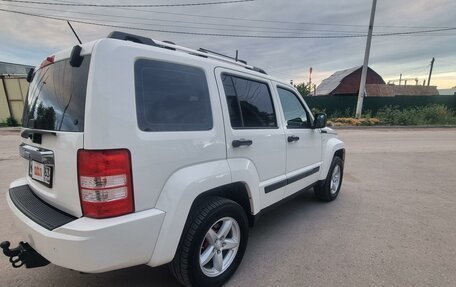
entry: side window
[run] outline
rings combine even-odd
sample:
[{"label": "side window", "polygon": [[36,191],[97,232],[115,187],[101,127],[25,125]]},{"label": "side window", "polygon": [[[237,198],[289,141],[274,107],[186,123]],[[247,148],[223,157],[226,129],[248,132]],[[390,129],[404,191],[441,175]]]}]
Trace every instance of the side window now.
[{"label": "side window", "polygon": [[179,64],[151,60],[141,59],[135,62],[135,82],[136,104],[138,125],[141,130],[146,131],[195,131],[210,130],[213,126],[211,109],[208,86],[205,74],[203,70],[198,68]]},{"label": "side window", "polygon": [[306,111],[304,107],[296,94],[288,90],[279,87],[278,92],[287,125],[287,128],[304,128],[309,127],[309,119]]},{"label": "side window", "polygon": [[231,125],[234,129],[251,128],[276,128],[277,124],[276,117],[273,105],[270,91],[267,84],[230,75],[222,74],[222,80],[229,110]]}]

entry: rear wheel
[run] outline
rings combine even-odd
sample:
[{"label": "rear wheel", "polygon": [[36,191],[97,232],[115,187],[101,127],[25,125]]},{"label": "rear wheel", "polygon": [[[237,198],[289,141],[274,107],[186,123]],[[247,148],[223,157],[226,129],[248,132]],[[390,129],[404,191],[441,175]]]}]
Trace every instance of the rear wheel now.
[{"label": "rear wheel", "polygon": [[226,282],[234,273],[239,265],[244,254],[247,243],[248,233],[248,223],[246,215],[242,207],[230,200],[224,198],[214,197],[209,197],[199,204],[191,213],[183,234],[175,257],[171,265],[171,269],[177,279],[185,286],[219,286]]},{"label": "rear wheel", "polygon": [[327,178],[322,182],[314,187],[314,191],[316,196],[319,200],[328,202],[332,201],[336,199],[339,193],[342,184],[344,164],[343,160],[339,157],[335,156],[332,161],[331,167],[328,172]]}]

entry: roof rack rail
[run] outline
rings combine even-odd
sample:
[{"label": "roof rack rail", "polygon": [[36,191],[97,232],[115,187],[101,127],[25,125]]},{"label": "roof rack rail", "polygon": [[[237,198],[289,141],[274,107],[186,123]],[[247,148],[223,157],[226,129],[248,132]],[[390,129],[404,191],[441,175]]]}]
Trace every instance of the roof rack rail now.
[{"label": "roof rack rail", "polygon": [[253,70],[263,74],[266,74],[267,75],[266,71],[263,69],[253,66]]},{"label": "roof rack rail", "polygon": [[181,46],[176,45],[169,41],[160,41],[132,34],[116,31],[112,31],[108,36],[108,38],[116,39],[135,42],[136,43],[148,45],[166,49],[171,50],[179,51],[187,53],[191,55],[212,59],[232,64],[243,67],[247,69],[255,71],[260,73],[267,74],[264,70],[254,66],[248,65],[246,61],[240,60],[226,55],[201,48],[197,50],[192,49]]},{"label": "roof rack rail", "polygon": [[118,31],[113,31],[106,37],[109,38],[130,41],[137,43],[153,46],[158,46],[152,39],[132,34],[122,32]]},{"label": "roof rack rail", "polygon": [[[173,44],[171,45],[176,45],[174,42],[166,40],[163,40],[164,43]],[[175,52],[176,49],[172,47],[168,47],[164,46],[163,48],[171,50],[174,50]]]},{"label": "roof rack rail", "polygon": [[200,48],[197,50],[203,52],[207,53],[210,53],[219,56],[227,58],[233,60],[237,62],[240,62],[246,65],[247,65],[247,61],[246,61],[233,57],[220,53],[212,51],[207,49],[201,48]]}]

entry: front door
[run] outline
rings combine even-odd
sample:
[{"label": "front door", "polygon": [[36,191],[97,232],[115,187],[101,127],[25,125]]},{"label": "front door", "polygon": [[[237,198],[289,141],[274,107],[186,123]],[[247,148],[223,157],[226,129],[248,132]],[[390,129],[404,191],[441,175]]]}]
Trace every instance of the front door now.
[{"label": "front door", "polygon": [[287,183],[287,187],[284,193],[284,198],[312,184],[318,180],[321,162],[321,134],[319,129],[312,129],[312,118],[310,112],[304,103],[302,97],[292,90],[284,86],[277,85],[277,91],[281,104],[281,108],[284,116],[287,151],[287,161],[286,165]]}]

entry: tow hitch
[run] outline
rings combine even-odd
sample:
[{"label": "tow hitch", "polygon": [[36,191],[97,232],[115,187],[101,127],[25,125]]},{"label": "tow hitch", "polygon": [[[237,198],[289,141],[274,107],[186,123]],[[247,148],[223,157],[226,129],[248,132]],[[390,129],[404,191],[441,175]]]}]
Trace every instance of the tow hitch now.
[{"label": "tow hitch", "polygon": [[44,266],[48,265],[50,262],[33,249],[28,243],[21,241],[17,247],[10,249],[10,241],[5,241],[1,243],[0,242],[0,246],[5,256],[9,257],[9,260],[14,268],[18,268],[24,265],[27,268],[32,268]]}]

